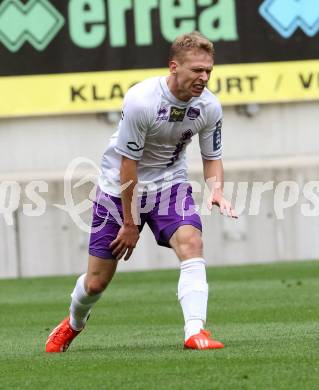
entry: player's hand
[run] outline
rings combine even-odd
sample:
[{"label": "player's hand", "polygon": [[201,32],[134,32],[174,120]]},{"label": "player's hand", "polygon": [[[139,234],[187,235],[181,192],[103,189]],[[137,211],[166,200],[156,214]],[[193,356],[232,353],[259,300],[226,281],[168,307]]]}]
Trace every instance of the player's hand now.
[{"label": "player's hand", "polygon": [[139,231],[137,225],[123,225],[120,229],[117,236],[115,240],[111,242],[110,247],[112,250],[112,254],[116,257],[116,261],[120,259],[125,255],[124,259],[125,261],[129,259],[136,245],[139,238]]},{"label": "player's hand", "polygon": [[232,206],[230,202],[226,200],[221,192],[216,192],[209,197],[207,206],[210,211],[214,205],[219,207],[220,208],[220,212],[222,215],[234,218],[238,218],[238,215],[236,211]]}]

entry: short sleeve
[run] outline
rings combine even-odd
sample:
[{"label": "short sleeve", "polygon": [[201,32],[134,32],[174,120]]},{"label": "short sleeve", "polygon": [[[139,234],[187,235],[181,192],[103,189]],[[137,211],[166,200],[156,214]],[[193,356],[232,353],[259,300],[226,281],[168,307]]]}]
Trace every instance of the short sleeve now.
[{"label": "short sleeve", "polygon": [[119,126],[119,131],[117,141],[115,147],[115,151],[120,154],[134,160],[139,160],[142,158],[148,125],[147,114],[147,105],[143,105],[143,101],[136,99],[135,94],[130,94],[128,93],[124,100],[123,108],[121,114],[121,120]]},{"label": "short sleeve", "polygon": [[207,116],[207,126],[199,132],[199,141],[201,153],[203,158],[207,160],[217,160],[222,158],[222,111],[221,106],[219,102],[215,105],[210,105],[206,108],[208,109]]}]

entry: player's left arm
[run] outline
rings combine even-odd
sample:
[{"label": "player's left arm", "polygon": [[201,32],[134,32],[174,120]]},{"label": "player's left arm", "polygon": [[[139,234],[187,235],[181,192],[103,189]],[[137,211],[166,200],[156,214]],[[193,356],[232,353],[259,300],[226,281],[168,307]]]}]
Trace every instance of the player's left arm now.
[{"label": "player's left arm", "polygon": [[229,217],[238,218],[238,216],[235,210],[229,201],[225,199],[223,189],[224,191],[224,171],[223,166],[222,159],[210,160],[203,158],[203,166],[205,183],[209,187],[210,191],[209,197],[207,201],[207,207],[211,210],[214,204],[220,208],[221,214],[229,216]]},{"label": "player's left arm", "polygon": [[224,172],[222,160],[222,111],[220,103],[216,99],[213,103],[208,105],[206,113],[207,126],[199,132],[199,141],[203,162],[204,175],[205,181],[210,190],[210,195],[208,201],[208,208],[211,209],[213,205],[217,205],[220,209],[221,214],[236,218],[238,217],[236,212],[229,201],[225,199],[223,190],[224,188]]}]

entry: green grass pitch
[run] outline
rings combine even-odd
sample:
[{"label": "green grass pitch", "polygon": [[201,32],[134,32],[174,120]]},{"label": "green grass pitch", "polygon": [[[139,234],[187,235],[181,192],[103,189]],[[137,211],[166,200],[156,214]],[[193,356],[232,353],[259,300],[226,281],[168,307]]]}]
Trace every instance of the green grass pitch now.
[{"label": "green grass pitch", "polygon": [[304,262],[249,266],[209,268],[210,297],[207,327],[214,331],[214,336],[224,342],[226,347],[222,350],[200,351],[183,350],[183,323],[181,310],[176,297],[178,270],[150,272],[122,273],[116,275],[114,280],[104,296],[95,307],[86,329],[73,343],[66,354],[44,354],[44,345],[48,333],[67,313],[70,293],[74,285],[76,277],[41,278],[0,281],[0,351],[0,389],[9,389],[189,389],[319,389],[319,261]]}]

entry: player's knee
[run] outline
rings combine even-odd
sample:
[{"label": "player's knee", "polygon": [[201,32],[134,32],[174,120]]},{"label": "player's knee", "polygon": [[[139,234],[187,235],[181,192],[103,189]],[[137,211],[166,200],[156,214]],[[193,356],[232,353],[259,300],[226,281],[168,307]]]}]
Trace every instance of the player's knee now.
[{"label": "player's knee", "polygon": [[87,280],[86,286],[86,290],[89,295],[96,295],[101,293],[104,291],[108,284],[106,280],[98,278],[95,278]]},{"label": "player's knee", "polygon": [[203,248],[203,243],[201,237],[197,235],[194,235],[190,237],[187,243],[189,250],[196,252],[201,252]]},{"label": "player's knee", "polygon": [[180,242],[179,245],[180,253],[182,257],[188,257],[189,255],[193,256],[197,256],[201,254],[203,249],[203,243],[201,238],[199,235],[191,234],[193,235],[188,235],[183,238]]}]

